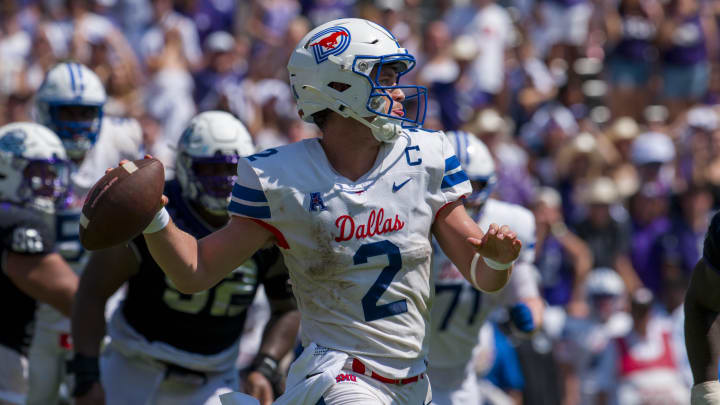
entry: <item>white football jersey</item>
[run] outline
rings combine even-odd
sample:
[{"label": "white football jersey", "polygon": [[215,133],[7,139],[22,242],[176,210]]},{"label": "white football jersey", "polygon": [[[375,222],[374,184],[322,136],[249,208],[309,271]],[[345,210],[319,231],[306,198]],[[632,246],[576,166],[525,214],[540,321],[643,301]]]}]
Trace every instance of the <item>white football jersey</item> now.
[{"label": "white football jersey", "polygon": [[432,306],[432,319],[431,343],[429,359],[431,368],[450,368],[462,372],[467,362],[471,360],[473,350],[479,341],[479,332],[482,325],[494,309],[501,305],[511,305],[522,299],[539,296],[533,263],[535,239],[535,216],[528,210],[521,206],[492,199],[487,200],[482,209],[478,223],[481,229],[486,232],[490,224],[507,225],[516,232],[523,245],[523,249],[513,267],[512,275],[506,287],[500,293],[484,293],[474,288],[460,273],[454,265],[438,247],[433,252],[433,278],[435,286],[435,295]]},{"label": "white football jersey", "polygon": [[354,182],[337,174],[331,166],[318,139],[311,139],[255,154],[244,159],[238,164],[238,177],[229,208],[230,213],[261,221],[273,231],[282,250],[302,317],[301,337],[304,347],[312,342],[354,355],[383,376],[400,378],[424,372],[430,313],[430,297],[431,227],[436,215],[443,206],[469,193],[471,188],[450,143],[442,133],[419,130],[405,130],[394,143],[382,143],[377,159],[370,171]]},{"label": "white football jersey", "polygon": [[117,166],[120,160],[126,159],[131,160],[141,159],[143,155],[143,134],[139,122],[133,118],[111,117],[105,116],[102,121],[101,128],[97,141],[88,152],[77,171],[72,175],[73,188],[77,195],[84,197],[97,180],[103,176],[106,169]]},{"label": "white football jersey", "polygon": [[[88,192],[95,182],[101,178],[107,168],[115,167],[123,159],[134,160],[142,158],[142,130],[137,120],[129,118],[109,117],[105,116],[102,121],[101,128],[97,141],[88,152],[85,158],[76,171],[71,176],[73,194],[69,206],[56,212],[56,249],[78,275],[87,262],[88,255],[82,246],[79,239],[79,221],[83,203]],[[36,315],[37,326],[63,332],[70,332],[70,320],[50,306],[44,303],[39,303]]]}]

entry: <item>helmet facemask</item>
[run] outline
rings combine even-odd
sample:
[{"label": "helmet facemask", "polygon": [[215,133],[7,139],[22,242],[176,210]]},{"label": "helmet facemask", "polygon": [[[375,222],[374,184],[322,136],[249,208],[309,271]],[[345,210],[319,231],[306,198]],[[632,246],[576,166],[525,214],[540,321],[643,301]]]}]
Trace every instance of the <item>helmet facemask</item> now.
[{"label": "helmet facemask", "polygon": [[63,207],[66,202],[70,180],[70,163],[65,160],[55,158],[49,159],[26,159],[15,157],[13,164],[23,174],[16,193],[22,205],[35,207],[47,212],[53,212],[55,207]]},{"label": "helmet facemask", "polygon": [[48,112],[51,122],[51,128],[61,139],[69,157],[74,160],[78,161],[83,159],[86,154],[96,141],[101,127],[103,112],[102,105],[84,104],[52,103],[48,103]]},{"label": "helmet facemask", "polygon": [[[366,105],[366,110],[380,118],[398,123],[404,128],[421,127],[425,118],[427,95],[427,90],[424,86],[410,85],[399,85],[401,77],[414,68],[416,61],[410,54],[393,54],[378,57],[370,56],[356,56],[353,64],[352,71],[366,78],[370,85],[370,93]],[[398,91],[402,92],[402,96],[396,101],[393,96]],[[391,69],[395,74],[388,74],[387,69]]]},{"label": "helmet facemask", "polygon": [[217,152],[215,156],[207,157],[193,157],[186,153],[182,153],[179,160],[180,164],[179,171],[185,172],[178,175],[184,195],[190,200],[200,205],[212,215],[222,216],[227,214],[227,207],[230,201],[232,190],[237,174],[237,164],[240,157],[236,154],[222,154]]}]

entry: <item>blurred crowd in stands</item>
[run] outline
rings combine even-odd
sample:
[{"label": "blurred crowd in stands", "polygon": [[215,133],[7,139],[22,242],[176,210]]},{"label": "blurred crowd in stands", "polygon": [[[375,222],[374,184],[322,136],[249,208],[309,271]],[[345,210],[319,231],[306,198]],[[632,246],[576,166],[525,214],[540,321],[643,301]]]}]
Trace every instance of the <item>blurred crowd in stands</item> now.
[{"label": "blurred crowd in stands", "polygon": [[[91,67],[104,82],[109,98],[104,114],[137,118],[142,125],[146,149],[162,158],[164,145],[175,145],[188,121],[198,112],[213,109],[230,111],[247,126],[260,150],[319,135],[316,127],[299,120],[284,68],[294,45],[313,27],[339,17],[362,17],[386,26],[418,60],[417,67],[401,80],[429,87],[426,128],[469,131],[486,143],[496,160],[499,179],[495,197],[531,208],[537,219],[537,278],[548,307],[544,329],[527,341],[510,337],[511,355],[519,358],[521,378],[499,378],[494,381],[500,388],[524,392],[524,404],[611,403],[620,381],[630,379],[637,367],[675,367],[681,384],[664,383],[665,390],[682,395],[691,383],[682,338],[682,300],[690,272],[701,256],[704,235],[720,194],[720,0],[110,0],[19,0],[0,2],[0,124],[31,119],[32,97],[50,66],[71,59]],[[628,354],[636,344],[643,345],[645,363]],[[495,358],[509,351],[497,349]]]}]

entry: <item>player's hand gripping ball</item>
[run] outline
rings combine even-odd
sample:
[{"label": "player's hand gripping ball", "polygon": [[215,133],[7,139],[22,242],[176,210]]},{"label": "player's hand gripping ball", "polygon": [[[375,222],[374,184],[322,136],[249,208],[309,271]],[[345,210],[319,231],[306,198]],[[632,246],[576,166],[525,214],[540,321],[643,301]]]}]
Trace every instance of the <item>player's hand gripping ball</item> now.
[{"label": "player's hand gripping ball", "polygon": [[161,200],[164,187],[164,165],[154,157],[140,160],[122,162],[120,166],[109,170],[91,189],[82,208],[79,233],[82,245],[89,250],[104,249],[130,240],[140,234],[150,223],[162,205]]}]

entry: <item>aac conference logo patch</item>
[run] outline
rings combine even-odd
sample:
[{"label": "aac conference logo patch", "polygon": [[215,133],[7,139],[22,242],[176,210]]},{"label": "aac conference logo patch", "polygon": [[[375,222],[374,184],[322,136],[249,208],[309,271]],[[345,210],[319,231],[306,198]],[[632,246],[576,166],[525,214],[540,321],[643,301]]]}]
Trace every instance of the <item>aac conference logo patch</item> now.
[{"label": "aac conference logo patch", "polygon": [[336,26],[324,30],[318,33],[311,38],[308,45],[312,50],[317,64],[319,64],[326,60],[331,55],[338,55],[345,51],[349,45],[351,37],[349,32],[345,27]]}]

